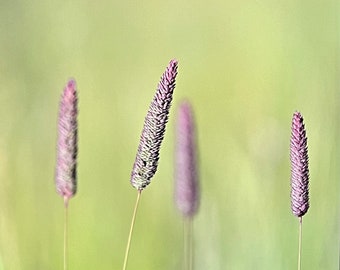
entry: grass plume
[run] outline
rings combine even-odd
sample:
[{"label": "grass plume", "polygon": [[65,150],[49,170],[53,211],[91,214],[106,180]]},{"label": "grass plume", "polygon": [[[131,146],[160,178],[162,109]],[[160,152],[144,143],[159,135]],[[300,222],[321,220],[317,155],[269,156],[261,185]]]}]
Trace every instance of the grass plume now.
[{"label": "grass plume", "polygon": [[178,111],[176,125],[175,159],[175,203],[184,220],[184,269],[190,270],[193,269],[193,217],[196,213],[198,209],[199,199],[198,174],[197,169],[197,159],[196,136],[194,120],[192,108],[189,102],[185,101],[180,104]]},{"label": "grass plume", "polygon": [[55,180],[57,193],[64,199],[65,212],[64,223],[64,270],[67,270],[68,236],[68,207],[69,199],[75,195],[77,190],[77,158],[78,148],[77,144],[78,136],[78,127],[77,120],[78,110],[77,106],[78,102],[76,87],[76,83],[74,80],[70,80],[64,89],[61,99],[59,109],[58,128],[57,151],[57,155],[56,176]]},{"label": "grass plume", "polygon": [[302,235],[302,218],[307,212],[309,208],[309,165],[308,152],[307,139],[305,127],[302,116],[300,112],[295,112],[293,115],[291,131],[290,149],[291,171],[291,208],[294,215],[299,218],[299,240],[298,263],[298,270],[302,269],[301,268],[301,257]]},{"label": "grass plume", "polygon": [[166,70],[163,74],[159,83],[154,97],[151,103],[144,122],[144,126],[141,135],[136,157],[131,174],[131,184],[138,190],[142,190],[150,184],[151,180],[157,169],[158,165],[160,148],[164,137],[166,126],[171,105],[177,72],[177,68],[178,64],[176,60],[171,60]]},{"label": "grass plume", "polygon": [[127,266],[128,258],[133,230],[138,206],[142,190],[150,184],[152,178],[157,170],[160,149],[164,136],[174,90],[178,64],[177,60],[171,60],[162,76],[153,99],[151,103],[145,119],[143,128],[135,160],[131,174],[130,182],[137,190],[137,197],[129,233],[123,268],[125,270]]}]

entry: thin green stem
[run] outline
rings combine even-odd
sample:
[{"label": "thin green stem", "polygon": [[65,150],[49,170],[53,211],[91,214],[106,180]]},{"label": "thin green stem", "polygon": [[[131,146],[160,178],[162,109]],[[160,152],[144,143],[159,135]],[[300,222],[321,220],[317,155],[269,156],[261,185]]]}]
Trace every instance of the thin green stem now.
[{"label": "thin green stem", "polygon": [[64,201],[64,252],[63,256],[64,264],[64,270],[67,270],[68,260],[67,262],[68,256],[67,257],[68,253],[68,200],[65,196]]},{"label": "thin green stem", "polygon": [[134,209],[129,233],[127,245],[125,255],[123,267],[123,270],[126,270],[128,259],[128,258],[130,247],[132,235],[133,230],[135,222],[136,216],[137,211],[141,194],[142,190],[138,190],[137,197],[137,198]]},{"label": "thin green stem", "polygon": [[188,245],[187,230],[186,221],[184,218],[183,227],[183,270],[187,270],[188,268]]},{"label": "thin green stem", "polygon": [[301,257],[302,241],[302,217],[299,217],[299,244],[298,259],[298,270],[301,270]]},{"label": "thin green stem", "polygon": [[188,217],[184,219],[184,245],[184,269],[187,270],[192,270],[193,268],[193,238],[192,234],[193,230],[193,225],[192,218],[190,217]]}]

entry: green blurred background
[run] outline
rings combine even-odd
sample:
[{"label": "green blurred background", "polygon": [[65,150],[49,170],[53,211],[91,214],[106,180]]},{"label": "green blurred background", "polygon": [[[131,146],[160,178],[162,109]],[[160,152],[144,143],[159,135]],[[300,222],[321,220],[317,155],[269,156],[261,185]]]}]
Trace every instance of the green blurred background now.
[{"label": "green blurred background", "polygon": [[297,269],[298,221],[290,211],[290,178],[289,145],[291,118],[294,110],[300,110],[305,118],[310,154],[310,193],[311,207],[304,220],[302,269],[338,269],[339,239],[339,115],[339,71],[340,3],[335,0],[319,1],[315,0],[199,1],[16,1],[0,1],[0,270],[62,269],[63,239],[63,201],[55,192],[54,182],[57,113],[60,94],[68,79],[75,78],[79,88],[79,190],[75,198],[71,200],[69,225],[70,269],[121,269],[136,192],[130,185],[129,180],[145,115],[156,88],[159,79],[170,59],[178,58],[179,66],[174,101],[162,149],[158,172],[142,196],[133,238],[128,269],[182,269],[182,221],[173,204],[173,152],[176,109],[184,97],[192,102],[196,117],[200,158],[201,206],[194,223],[196,270],[236,269]]}]

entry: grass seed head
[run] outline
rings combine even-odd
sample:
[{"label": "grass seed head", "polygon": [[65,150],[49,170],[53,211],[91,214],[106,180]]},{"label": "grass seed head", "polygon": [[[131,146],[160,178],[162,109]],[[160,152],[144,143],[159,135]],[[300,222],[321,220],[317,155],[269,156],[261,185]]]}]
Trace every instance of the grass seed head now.
[{"label": "grass seed head", "polygon": [[178,64],[176,60],[171,60],[168,66],[163,74],[159,83],[154,97],[145,118],[144,125],[140,139],[140,141],[132,171],[130,181],[133,187],[134,187],[138,190],[142,190],[150,184],[151,180],[157,169],[161,144],[164,137],[165,131],[174,90]]},{"label": "grass seed head", "polygon": [[58,127],[57,152],[56,178],[55,180],[57,193],[63,197],[66,203],[72,197],[76,194],[77,188],[77,155],[78,149],[77,145],[78,129],[77,118],[78,110],[77,105],[78,101],[76,87],[76,83],[74,80],[70,80],[65,87],[61,98],[59,110]]},{"label": "grass seed head", "polygon": [[293,214],[298,217],[305,215],[309,208],[309,173],[308,162],[309,164],[308,156],[307,137],[302,115],[298,112],[295,112],[293,116],[292,123],[291,133],[290,148],[291,172],[291,206]]}]

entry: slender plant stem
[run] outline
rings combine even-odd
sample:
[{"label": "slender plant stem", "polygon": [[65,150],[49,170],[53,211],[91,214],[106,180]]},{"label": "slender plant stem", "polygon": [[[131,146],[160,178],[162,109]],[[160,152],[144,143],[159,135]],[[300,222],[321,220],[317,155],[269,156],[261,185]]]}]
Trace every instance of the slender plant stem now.
[{"label": "slender plant stem", "polygon": [[192,270],[193,268],[193,238],[192,234],[193,230],[193,225],[192,218],[190,217],[188,217],[184,219],[184,265],[184,269],[187,270]]},{"label": "slender plant stem", "polygon": [[302,241],[302,217],[299,217],[299,244],[298,259],[298,270],[301,270],[301,257]]},{"label": "slender plant stem", "polygon": [[187,224],[186,219],[184,219],[183,226],[183,268],[181,269],[186,270],[187,270],[188,266],[188,239],[187,234],[188,236],[187,229]]},{"label": "slender plant stem", "polygon": [[64,270],[67,270],[68,260],[67,262],[68,256],[67,257],[68,253],[68,199],[66,198],[64,198],[64,252],[63,256],[64,262]]},{"label": "slender plant stem", "polygon": [[137,197],[137,198],[134,209],[129,233],[127,245],[125,255],[123,267],[123,270],[126,270],[128,258],[130,247],[132,235],[133,230],[135,222],[136,216],[137,211],[141,194],[142,190],[138,190]]}]

